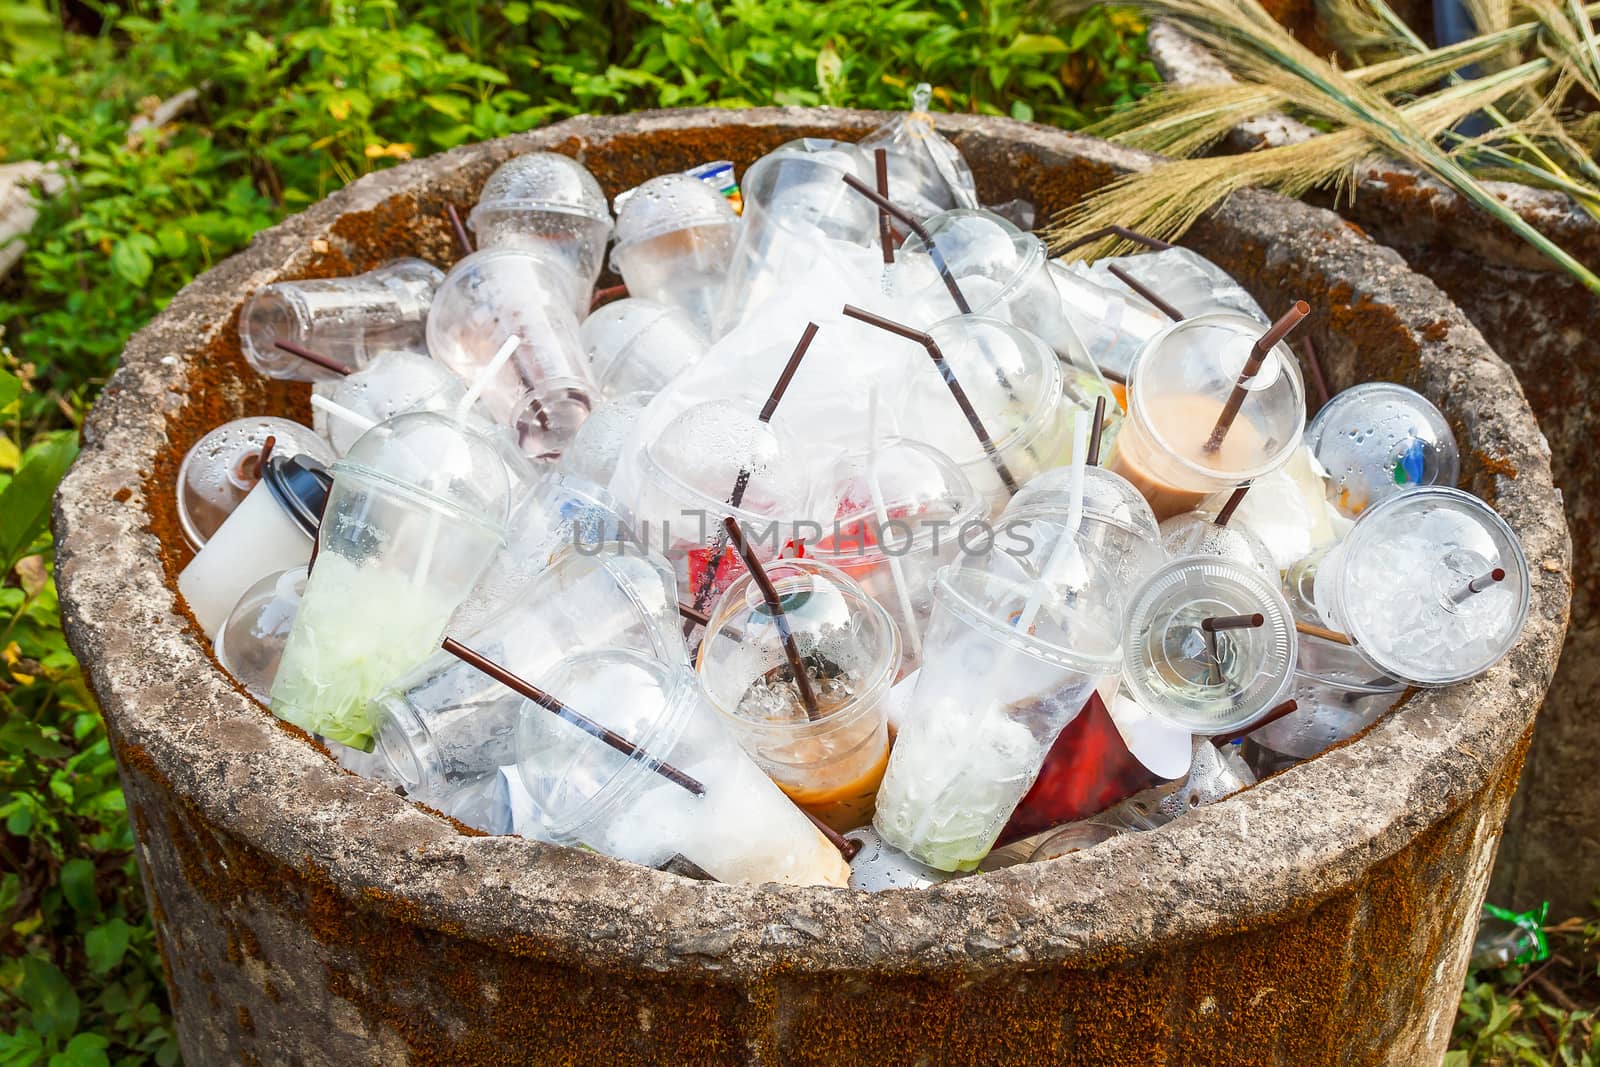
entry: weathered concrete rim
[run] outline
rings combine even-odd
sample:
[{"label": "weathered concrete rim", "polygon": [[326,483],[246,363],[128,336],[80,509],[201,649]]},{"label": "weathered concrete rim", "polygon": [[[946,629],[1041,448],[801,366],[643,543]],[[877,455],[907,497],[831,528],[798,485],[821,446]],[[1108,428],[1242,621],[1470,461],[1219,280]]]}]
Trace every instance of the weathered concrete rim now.
[{"label": "weathered concrete rim", "polygon": [[[104,707],[124,765],[154,777],[209,822],[266,853],[314,868],[356,905],[523,954],[595,968],[714,971],[731,978],[759,978],[777,971],[974,974],[1002,963],[1087,966],[1309,909],[1481,792],[1525,737],[1556,662],[1567,615],[1570,546],[1542,440],[1513,374],[1433,284],[1323,211],[1259,192],[1238,195],[1220,209],[1217,221],[1270,250],[1288,231],[1315,235],[1323,248],[1310,264],[1282,261],[1284,271],[1317,268],[1350,299],[1394,308],[1395,325],[1415,344],[1423,386],[1472,419],[1471,447],[1516,475],[1481,473],[1480,482],[1522,538],[1535,570],[1531,621],[1513,654],[1486,676],[1456,689],[1422,694],[1361,739],[1164,830],[1111,842],[1089,852],[918,893],[884,894],[696,883],[588,854],[511,838],[469,837],[375,784],[347,775],[230,685],[180,611],[144,507],[145,480],[166,445],[165,414],[185,404],[185,376],[251,288],[306,268],[314,238],[332,239],[335,218],[449,181],[456,168],[543,147],[582,154],[588,144],[664,131],[756,127],[805,133],[829,128],[864,132],[882,118],[867,112],[764,109],[744,112],[682,111],[580,119],[371,175],[269,231],[179,294],[159,318],[130,341],[118,370],[85,427],[85,448],[57,499],[58,575],[68,635]],[[1010,121],[950,116],[940,126],[976,150],[1000,151],[999,137],[1024,154],[1091,161],[1110,172],[1149,168],[1156,159],[1075,135]]]}]

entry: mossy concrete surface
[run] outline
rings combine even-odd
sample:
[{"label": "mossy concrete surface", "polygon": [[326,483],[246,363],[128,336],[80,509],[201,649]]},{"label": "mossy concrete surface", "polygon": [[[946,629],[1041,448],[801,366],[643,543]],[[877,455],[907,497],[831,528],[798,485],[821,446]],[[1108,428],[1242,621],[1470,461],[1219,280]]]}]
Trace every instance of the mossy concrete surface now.
[{"label": "mossy concrete surface", "polygon": [[[1418,695],[1356,740],[1168,827],[1059,859],[917,891],[882,893],[702,883],[539,842],[475,835],[336,765],[302,733],[279,723],[220,672],[173,585],[187,554],[175,522],[172,478],[183,451],[216,421],[266,411],[308,417],[305,388],[262,383],[241,360],[234,327],[247,293],[272,280],[361,270],[402,253],[452,261],[444,205],[469,206],[493,166],[518,152],[550,148],[583,158],[612,195],[658,172],[725,157],[745,166],[769,148],[804,133],[856,137],[883,119],[863,112],[783,110],[648,113],[571,122],[399,167],[365,179],[259,237],[251,248],[198,279],[135,339],[85,428],[86,449],[57,498],[58,574],[68,635],[105,709],[123,773],[187,1062],[194,1064],[524,1063],[1005,1064],[1427,1064],[1441,1059],[1502,824],[1568,619],[1570,548],[1545,444],[1514,375],[1433,283],[1329,213],[1266,194],[1240,193],[1185,240],[1237,275],[1272,312],[1303,296],[1316,308],[1307,326],[1338,384],[1376,377],[1409,382],[1442,405],[1466,449],[1465,484],[1494,502],[1522,538],[1534,570],[1532,617],[1518,646],[1490,673],[1462,686]],[[1047,214],[1150,158],[1078,136],[1007,121],[953,117],[940,120],[971,160],[986,201],[1028,196]]]}]

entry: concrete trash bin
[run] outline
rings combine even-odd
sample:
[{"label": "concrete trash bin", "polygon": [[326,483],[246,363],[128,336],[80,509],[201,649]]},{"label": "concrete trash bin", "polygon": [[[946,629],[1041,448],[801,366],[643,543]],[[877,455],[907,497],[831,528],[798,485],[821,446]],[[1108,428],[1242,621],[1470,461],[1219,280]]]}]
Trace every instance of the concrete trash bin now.
[{"label": "concrete trash bin", "polygon": [[[581,156],[612,195],[660,172],[727,157],[741,165],[797,135],[859,136],[883,120],[871,112],[786,110],[665,112],[576,120],[374,174],[271,230],[189,287],[134,340],[85,429],[86,449],[57,498],[58,579],[69,636],[106,710],[189,1064],[762,1063],[1294,1064],[1425,1064],[1442,1058],[1501,827],[1567,623],[1570,547],[1546,447],[1513,374],[1433,284],[1326,212],[1267,194],[1239,194],[1185,239],[1236,275],[1270,309],[1301,296],[1334,387],[1373,377],[1407,382],[1440,403],[1464,447],[1464,486],[1492,501],[1522,539],[1534,571],[1533,610],[1521,642],[1501,664],[1472,683],[1417,695],[1358,739],[1173,825],[1058,859],[921,890],[880,894],[703,883],[521,838],[477,836],[339,768],[304,735],[272,718],[224,676],[174,590],[186,553],[169,487],[182,452],[211,425],[247,413],[308,414],[305,388],[257,379],[240,357],[235,319],[250,290],[276,279],[355,272],[406,253],[444,265],[454,258],[443,206],[469,206],[492,167],[516,153],[546,148]],[[1003,120],[947,117],[940,124],[970,159],[986,201],[1030,197],[1046,215],[1150,158],[1078,136]]]}]

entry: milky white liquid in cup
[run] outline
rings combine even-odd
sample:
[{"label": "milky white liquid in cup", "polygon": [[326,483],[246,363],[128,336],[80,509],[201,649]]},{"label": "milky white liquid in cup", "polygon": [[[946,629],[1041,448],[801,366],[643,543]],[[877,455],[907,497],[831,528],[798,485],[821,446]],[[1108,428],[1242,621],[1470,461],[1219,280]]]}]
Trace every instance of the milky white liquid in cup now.
[{"label": "milky white liquid in cup", "polygon": [[[1230,472],[1257,468],[1267,449],[1244,411],[1235,419],[1217,452],[1209,452],[1204,448],[1225,405],[1214,398],[1191,394],[1157,396],[1141,402],[1141,416],[1126,420],[1110,469],[1126,478],[1143,494],[1159,521],[1193,510],[1205,499],[1232,481]],[[1178,466],[1178,458],[1217,471],[1214,481],[1200,485],[1204,475],[1192,475],[1179,486],[1169,472]],[[1171,447],[1153,439],[1142,423],[1155,423]]]}]

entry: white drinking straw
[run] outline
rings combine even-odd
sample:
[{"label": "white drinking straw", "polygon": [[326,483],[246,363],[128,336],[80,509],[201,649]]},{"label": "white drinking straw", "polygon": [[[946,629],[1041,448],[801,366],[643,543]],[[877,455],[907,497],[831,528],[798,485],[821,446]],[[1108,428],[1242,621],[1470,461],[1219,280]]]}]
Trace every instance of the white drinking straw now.
[{"label": "white drinking straw", "polygon": [[469,388],[457,406],[457,419],[464,419],[485,389],[493,382],[512,355],[522,343],[521,336],[513,335],[508,337],[490,361],[474,378]]},{"label": "white drinking straw", "polygon": [[364,433],[378,425],[377,421],[360,414],[323,396],[313,393],[310,400],[312,406],[323,411],[331,417],[343,420]]},{"label": "white drinking straw", "polygon": [[917,624],[901,559],[886,547],[883,540],[889,519],[878,476],[878,388],[875,381],[868,389],[868,431],[867,480],[878,528],[878,543],[884,552],[904,622],[906,633],[914,659],[920,664],[922,653],[921,636]]},{"label": "white drinking straw", "polygon": [[1066,524],[1018,620],[1017,628],[1030,633],[1046,591],[1054,586],[1059,573],[1080,555],[1077,543],[1077,534],[1081,525],[1083,505],[1084,471],[1092,416],[1080,409],[1075,407],[1073,436],[1074,444],[1074,456],[1070,474],[1068,512]]}]

